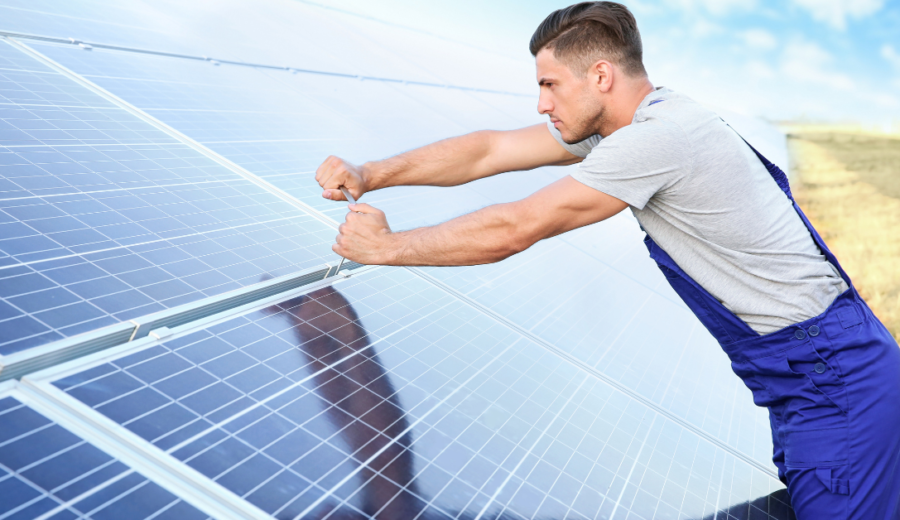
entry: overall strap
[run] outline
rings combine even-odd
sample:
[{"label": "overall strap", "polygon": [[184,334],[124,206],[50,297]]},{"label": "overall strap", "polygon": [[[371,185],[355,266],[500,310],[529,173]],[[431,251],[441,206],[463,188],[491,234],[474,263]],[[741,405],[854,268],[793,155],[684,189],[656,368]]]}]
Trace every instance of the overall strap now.
[{"label": "overall strap", "polygon": [[726,122],[725,124],[735,132],[755,154],[765,167],[780,188],[792,203],[795,210],[810,233],[814,241],[828,261],[836,268],[848,286],[852,286],[852,282],[834,255],[793,198],[787,175],[777,166],[771,162],[751,145],[735,130]]}]

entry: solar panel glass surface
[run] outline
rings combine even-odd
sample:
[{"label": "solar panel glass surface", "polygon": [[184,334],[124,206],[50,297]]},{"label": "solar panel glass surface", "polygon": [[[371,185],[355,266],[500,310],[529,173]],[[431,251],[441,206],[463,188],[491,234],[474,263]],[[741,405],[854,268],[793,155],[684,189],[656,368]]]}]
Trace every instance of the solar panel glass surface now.
[{"label": "solar panel glass surface", "polygon": [[[248,314],[229,318],[171,340],[73,369],[53,383],[58,389],[118,423],[266,511],[281,518],[351,514],[400,518],[474,518],[483,512],[488,518],[589,518],[631,514],[635,518],[702,517],[727,504],[739,504],[775,493],[782,487],[778,481],[633,400],[505,326],[405,270],[382,268]],[[772,518],[780,518],[776,500],[770,505]]]},{"label": "solar panel glass surface", "polygon": [[84,331],[255,283],[264,275],[278,276],[336,259],[330,249],[334,231],[304,211],[54,71],[4,42],[0,42],[0,271],[1,319],[0,354],[6,354]]},{"label": "solar panel glass surface", "polygon": [[136,471],[5,391],[0,399],[0,518],[51,518],[55,520],[82,518],[111,519],[135,519],[202,520],[210,517]]}]

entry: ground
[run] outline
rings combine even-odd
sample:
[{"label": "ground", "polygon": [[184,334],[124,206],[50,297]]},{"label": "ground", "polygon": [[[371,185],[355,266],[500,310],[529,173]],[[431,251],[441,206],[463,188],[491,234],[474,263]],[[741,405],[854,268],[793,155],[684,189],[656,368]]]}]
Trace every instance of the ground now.
[{"label": "ground", "polygon": [[900,339],[900,137],[854,132],[816,131],[808,129],[788,134],[788,144],[792,162],[792,185],[796,200],[835,254],[868,304],[896,338]]}]

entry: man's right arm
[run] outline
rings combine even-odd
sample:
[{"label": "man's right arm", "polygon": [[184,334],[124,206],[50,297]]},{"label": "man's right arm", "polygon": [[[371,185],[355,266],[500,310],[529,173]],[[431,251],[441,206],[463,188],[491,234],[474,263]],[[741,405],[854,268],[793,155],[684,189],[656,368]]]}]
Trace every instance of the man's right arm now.
[{"label": "man's right arm", "polygon": [[324,188],[323,197],[333,200],[346,200],[338,188],[344,185],[357,199],[366,192],[397,185],[418,185],[451,186],[463,184],[482,178],[509,171],[530,170],[541,166],[573,164],[582,161],[581,157],[572,154],[562,147],[551,134],[545,123],[510,131],[480,131],[443,140],[381,161],[368,162],[358,167],[334,156],[328,157],[316,171],[316,181]]}]

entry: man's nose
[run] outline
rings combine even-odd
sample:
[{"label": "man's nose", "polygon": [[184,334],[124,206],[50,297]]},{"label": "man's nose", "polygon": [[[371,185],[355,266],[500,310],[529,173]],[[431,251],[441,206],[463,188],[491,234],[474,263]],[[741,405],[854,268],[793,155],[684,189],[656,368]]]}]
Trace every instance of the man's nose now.
[{"label": "man's nose", "polygon": [[551,112],[553,107],[552,103],[549,102],[544,96],[540,96],[537,108],[540,114],[547,114]]}]

